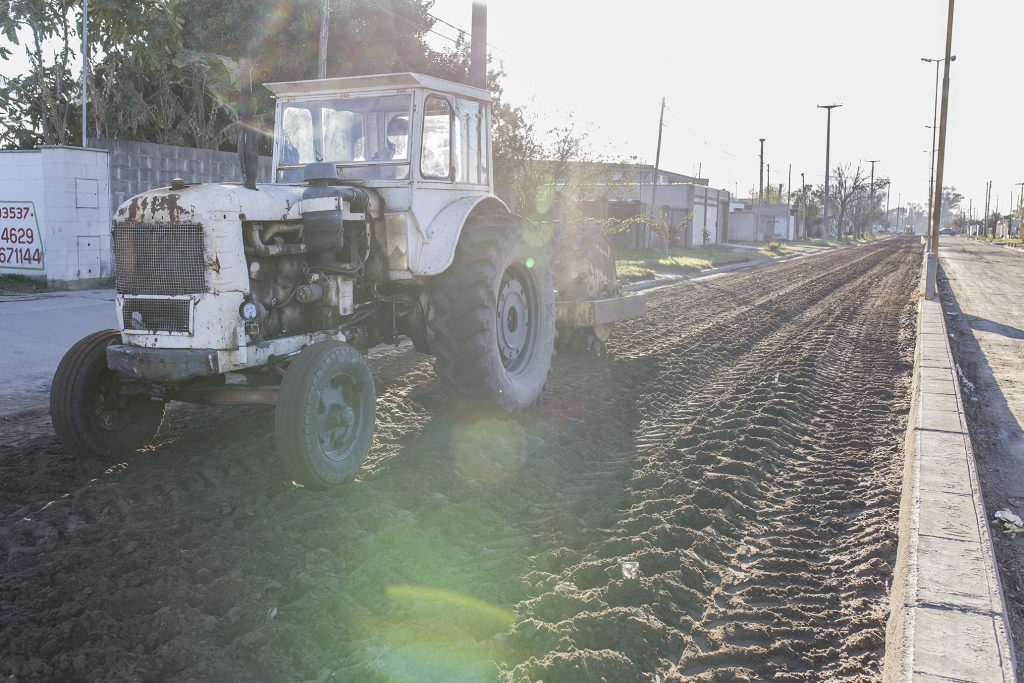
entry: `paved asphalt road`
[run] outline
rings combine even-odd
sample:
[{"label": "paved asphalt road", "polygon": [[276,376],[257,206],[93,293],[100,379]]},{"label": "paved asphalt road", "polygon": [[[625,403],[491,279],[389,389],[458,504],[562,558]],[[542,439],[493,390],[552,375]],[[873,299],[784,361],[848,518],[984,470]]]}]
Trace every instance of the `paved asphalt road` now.
[{"label": "paved asphalt road", "polygon": [[63,354],[77,341],[93,331],[116,326],[113,290],[83,290],[77,291],[0,296],[0,415],[7,415],[46,406],[53,374]]},{"label": "paved asphalt road", "polygon": [[[940,259],[944,280],[940,284],[953,353],[959,367],[970,429],[988,518],[1001,508],[1024,514],[1024,388],[1024,253],[963,238],[943,236],[940,242]],[[1011,618],[1011,629],[1017,654],[1018,676],[1024,663],[1024,546],[1019,538],[995,532],[994,540],[1001,577]]]}]

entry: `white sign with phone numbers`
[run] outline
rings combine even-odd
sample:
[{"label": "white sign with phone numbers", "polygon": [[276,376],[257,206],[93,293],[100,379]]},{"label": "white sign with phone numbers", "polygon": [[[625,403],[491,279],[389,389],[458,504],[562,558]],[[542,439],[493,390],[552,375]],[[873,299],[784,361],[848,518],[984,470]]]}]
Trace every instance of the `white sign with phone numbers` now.
[{"label": "white sign with phone numbers", "polygon": [[44,270],[43,246],[34,203],[30,201],[0,201],[0,269]]}]

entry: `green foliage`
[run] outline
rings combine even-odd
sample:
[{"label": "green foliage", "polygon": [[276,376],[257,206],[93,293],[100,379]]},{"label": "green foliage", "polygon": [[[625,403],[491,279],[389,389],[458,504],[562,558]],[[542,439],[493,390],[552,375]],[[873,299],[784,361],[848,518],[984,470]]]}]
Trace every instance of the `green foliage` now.
[{"label": "green foliage", "polygon": [[[673,227],[668,220],[664,212],[659,210],[652,215],[646,214],[641,214],[622,219],[608,218],[601,221],[602,230],[607,236],[629,232],[636,225],[643,225],[660,237],[665,245],[670,245],[674,234]],[[684,223],[689,221],[692,215]],[[706,237],[705,244],[708,241]]]},{"label": "green foliage", "polygon": [[[10,77],[0,76],[0,106],[5,114],[0,120],[0,146],[27,149],[39,144],[64,144],[79,136],[80,105],[76,103],[77,87],[70,67],[74,52],[72,45],[76,34],[73,11],[74,3],[69,0],[7,0],[0,3],[0,31],[11,46],[0,46],[0,58],[9,58],[15,48],[22,48],[29,64],[28,72]],[[20,42],[24,34],[28,36],[27,43]]]},{"label": "green foliage", "polygon": [[[272,128],[273,104],[261,83],[316,78],[322,3],[318,0],[153,0],[131,4],[118,0],[89,0],[90,32],[89,126],[92,137],[115,137],[212,148],[231,148],[236,134],[240,88],[252,84],[257,97],[258,127],[266,132]],[[0,80],[0,103],[6,115],[0,120],[0,146],[26,148],[42,144],[76,143],[80,138],[81,93],[78,74],[70,71],[80,44],[81,0],[0,0],[0,32],[8,41],[0,46],[0,57],[8,57],[15,48],[24,50],[31,64],[29,73]],[[433,52],[423,39],[434,20],[428,16],[430,0],[336,0],[331,7],[327,76],[414,71],[461,81],[468,71],[468,45],[463,38],[449,51]]]},{"label": "green foliage", "polygon": [[744,262],[765,256],[765,254],[757,251],[730,248],[722,246],[704,246],[693,248],[671,248],[666,251],[652,250],[616,250],[616,272],[621,281],[631,281],[653,277],[655,273],[692,274],[706,269],[734,263]]}]

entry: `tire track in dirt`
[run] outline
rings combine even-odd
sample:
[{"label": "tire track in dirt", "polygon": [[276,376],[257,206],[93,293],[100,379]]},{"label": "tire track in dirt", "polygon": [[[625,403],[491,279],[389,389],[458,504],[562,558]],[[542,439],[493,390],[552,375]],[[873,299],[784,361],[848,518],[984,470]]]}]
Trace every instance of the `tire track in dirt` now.
[{"label": "tire track in dirt", "polygon": [[[749,662],[762,649],[784,659],[784,643],[819,643],[807,651],[835,648],[835,677],[849,679],[876,670],[868,622],[862,650],[848,644],[858,615],[873,615],[881,603],[874,574],[853,575],[848,598],[829,598],[829,580],[889,556],[873,547],[892,538],[892,477],[900,454],[884,448],[906,392],[899,380],[872,380],[902,362],[905,346],[894,346],[901,313],[909,310],[911,246],[892,244],[828,254],[652,292],[649,316],[621,326],[611,343],[614,359],[603,366],[559,358],[550,395],[537,411],[509,418],[446,406],[436,389],[429,359],[403,349],[371,359],[378,388],[378,429],[366,463],[354,484],[325,494],[297,491],[284,480],[273,450],[269,411],[175,406],[154,448],[112,468],[84,467],[69,459],[52,437],[45,415],[29,415],[4,425],[0,454],[0,673],[26,679],[139,678],[272,681],[314,679],[326,669],[341,680],[492,680],[505,672],[562,672],[546,680],[585,679],[573,665],[614,672],[608,680],[648,680],[678,664],[707,677],[756,676],[767,670],[795,677],[825,667],[814,661]],[[843,396],[829,397],[829,382],[849,382],[854,367],[866,376],[858,413],[845,413]],[[642,590],[614,578],[620,557],[641,552]],[[801,499],[802,490],[821,492],[821,501],[857,501],[856,506],[818,515]],[[774,584],[806,573],[815,575],[797,604],[779,606],[789,594]],[[863,420],[878,433],[834,425],[833,414]],[[837,556],[830,574],[807,564],[827,550]],[[825,445],[850,461],[838,470]],[[808,550],[825,528],[833,540]],[[836,433],[820,439],[805,432],[827,427]],[[824,633],[846,610],[845,623]],[[791,488],[768,486],[774,476]]]},{"label": "tire track in dirt", "polygon": [[[513,632],[538,655],[511,673],[514,680],[580,680],[601,676],[614,680],[690,677],[726,680],[852,678],[876,676],[884,629],[885,580],[896,545],[892,522],[884,518],[896,507],[902,424],[892,400],[907,385],[911,336],[900,330],[913,323],[904,310],[915,283],[912,268],[899,267],[907,255],[878,252],[864,277],[827,282],[832,292],[784,327],[753,345],[751,351],[683,403],[652,397],[636,440],[639,462],[625,498],[622,517],[608,538],[588,549],[584,561],[564,569],[547,592],[520,605],[521,618]],[[644,578],[632,581],[618,577],[620,560],[638,561]],[[900,349],[896,360],[877,357],[885,342]],[[885,306],[869,296],[876,288],[895,294]],[[666,375],[669,396],[681,396]]]}]

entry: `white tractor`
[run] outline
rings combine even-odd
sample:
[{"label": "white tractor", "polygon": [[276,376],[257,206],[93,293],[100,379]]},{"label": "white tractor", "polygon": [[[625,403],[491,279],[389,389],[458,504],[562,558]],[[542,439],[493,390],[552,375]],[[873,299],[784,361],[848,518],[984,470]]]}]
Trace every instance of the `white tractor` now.
[{"label": "white tractor", "polygon": [[290,478],[308,488],[341,484],[358,469],[368,449],[375,422],[375,388],[364,353],[376,345],[409,337],[420,352],[434,354],[437,379],[450,394],[499,411],[521,411],[537,403],[548,378],[557,334],[566,345],[600,351],[614,321],[644,313],[643,295],[620,296],[607,241],[582,229],[552,234],[514,214],[494,195],[489,96],[486,90],[416,74],[406,73],[268,84],[277,101],[272,184],[255,184],[252,153],[242,154],[246,183],[193,185],[183,181],[133,197],[117,210],[112,229],[119,329],[94,333],[71,348],[58,367],[50,396],[54,430],[71,452],[82,457],[110,459],[143,447],[155,436],[168,401],[274,405],[277,448]]}]

